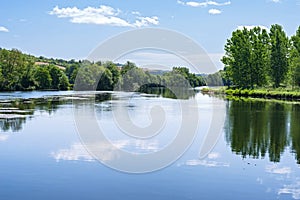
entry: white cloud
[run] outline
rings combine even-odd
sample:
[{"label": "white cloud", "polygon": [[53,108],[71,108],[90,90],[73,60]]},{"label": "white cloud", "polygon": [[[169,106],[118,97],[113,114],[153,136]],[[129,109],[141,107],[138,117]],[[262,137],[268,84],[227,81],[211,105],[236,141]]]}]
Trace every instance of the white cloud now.
[{"label": "white cloud", "polygon": [[155,152],[159,150],[159,145],[158,141],[152,141],[138,140],[133,139],[129,140],[115,140],[110,142],[118,149],[122,149],[128,151],[130,151],[137,154],[142,153]]},{"label": "white cloud", "polygon": [[0,32],[9,32],[9,31],[6,27],[0,26]]},{"label": "white cloud", "polygon": [[276,3],[280,3],[282,1],[280,0],[270,0],[271,2]]},{"label": "white cloud", "polygon": [[185,164],[188,166],[198,166],[213,167],[228,167],[230,166],[229,163],[218,162],[216,161],[200,160],[188,160]]},{"label": "white cloud", "polygon": [[109,25],[113,26],[128,27],[139,27],[159,24],[158,17],[144,17],[140,16],[140,13],[136,11],[132,12],[133,15],[138,15],[137,20],[133,23],[132,23],[118,16],[123,12],[119,9],[115,9],[109,6],[102,5],[99,7],[89,7],[82,9],[76,7],[72,7],[60,8],[58,6],[54,7],[52,11],[49,12],[50,15],[55,15],[59,18],[70,18],[71,23],[86,24]]},{"label": "white cloud", "polygon": [[259,28],[264,29],[268,31],[269,31],[269,28],[263,25],[246,25],[242,26],[243,25],[237,27],[239,28],[236,29],[243,30],[245,28],[248,30],[250,30],[256,27],[261,27]]},{"label": "white cloud", "polygon": [[159,24],[158,17],[154,16],[155,17],[138,17],[135,23],[134,24],[135,27],[141,27],[151,25],[149,24],[157,25]]},{"label": "white cloud", "polygon": [[295,199],[300,199],[300,182],[295,183],[297,184],[288,185],[284,185],[284,187],[280,189],[279,188],[278,195],[283,194],[291,194],[294,200]]},{"label": "white cloud", "polygon": [[193,7],[200,7],[215,6],[224,6],[229,5],[232,3],[229,1],[223,3],[220,3],[213,1],[197,2],[193,1],[185,2],[178,0],[177,2],[178,4],[185,5]]},{"label": "white cloud", "polygon": [[133,145],[135,145],[136,149],[142,152],[155,152],[159,150],[159,145],[158,141],[153,141],[151,142],[143,140],[136,140]]},{"label": "white cloud", "polygon": [[261,185],[263,184],[263,179],[258,177],[256,181]]},{"label": "white cloud", "polygon": [[9,136],[8,135],[4,135],[0,134],[0,143],[2,141],[6,141],[7,140]]},{"label": "white cloud", "polygon": [[292,172],[290,167],[281,167],[281,168],[274,164],[275,165],[272,165],[266,166],[266,172],[274,174],[278,174],[285,175],[290,174]]},{"label": "white cloud", "polygon": [[[61,149],[56,152],[52,152],[51,155],[57,162],[62,161],[83,161],[90,162],[95,161],[95,157],[94,159],[91,154],[87,151],[83,145],[79,143],[75,143],[68,149]],[[104,143],[99,143],[95,144],[90,144],[92,145],[85,144],[89,146],[89,149],[93,149],[95,148],[100,151],[99,152],[98,156],[101,155],[101,158],[106,161],[113,160],[118,156],[115,151],[115,150],[110,144]],[[114,147],[118,149],[122,149],[123,148],[129,144],[129,142],[125,140],[119,140],[121,141],[116,141],[113,143]]]},{"label": "white cloud", "polygon": [[178,0],[177,1],[177,3],[181,5],[185,5],[185,2]]},{"label": "white cloud", "polygon": [[213,153],[208,154],[208,158],[211,159],[216,159],[220,157],[220,154],[215,152],[211,152]]},{"label": "white cloud", "polygon": [[90,161],[88,162],[94,161],[94,159],[84,148],[81,144],[75,143],[77,144],[73,144],[70,149],[62,149],[57,152],[52,152],[51,155],[56,161],[64,160],[65,161],[77,161],[81,160],[82,161]]},{"label": "white cloud", "polygon": [[220,158],[220,154],[216,152],[212,152],[206,157],[209,159],[205,160],[195,159],[186,161],[185,164],[185,165],[190,166],[197,166],[214,167],[228,167],[230,166],[229,163],[219,162],[214,160]]},{"label": "white cloud", "polygon": [[217,9],[211,9],[207,12],[209,12],[209,14],[215,15],[220,14],[223,12]]},{"label": "white cloud", "polygon": [[140,17],[141,13],[137,11],[132,11],[131,14],[135,15],[139,15]]},{"label": "white cloud", "polygon": [[193,7],[205,7],[208,5],[205,3],[191,2],[186,2],[186,5]]},{"label": "white cloud", "polygon": [[[158,151],[159,147],[158,141],[152,141],[152,142],[141,140],[116,140],[109,143],[104,143],[106,142],[100,143],[86,144],[90,150],[93,149],[92,152],[96,151],[98,152],[97,156],[100,156],[102,160],[106,161],[110,161],[118,158],[118,151],[115,151],[121,149],[131,151],[134,153],[143,153],[154,152]],[[61,149],[57,151],[50,154],[52,158],[54,158],[57,162],[62,161],[83,161],[90,162],[95,161],[95,158],[87,151],[83,145],[79,143],[75,143],[69,148],[65,149]],[[0,139],[1,142],[1,136]]]}]

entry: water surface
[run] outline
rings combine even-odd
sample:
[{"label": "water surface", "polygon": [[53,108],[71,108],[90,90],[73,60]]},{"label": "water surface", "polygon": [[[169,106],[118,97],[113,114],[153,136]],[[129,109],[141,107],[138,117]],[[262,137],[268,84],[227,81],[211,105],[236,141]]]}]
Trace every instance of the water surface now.
[{"label": "water surface", "polygon": [[[0,199],[144,199],[300,199],[300,105],[296,103],[289,103],[247,100],[233,101],[206,96],[199,93],[189,97],[197,100],[198,106],[194,108],[199,110],[199,124],[197,136],[189,149],[181,158],[171,165],[159,171],[138,175],[119,172],[103,165],[88,153],[81,143],[74,120],[72,99],[79,97],[72,92],[36,92],[18,93],[0,93]],[[170,143],[180,125],[181,113],[178,102],[187,100],[174,99],[155,95],[148,95],[136,93],[98,93],[94,104],[97,120],[102,127],[106,135],[117,147],[130,152],[147,153],[158,151]],[[134,123],[141,126],[147,126],[151,121],[149,114],[151,107],[157,105],[164,107],[166,111],[167,121],[162,134],[147,140],[137,140],[121,133],[113,119],[113,110],[118,106],[125,106]],[[198,155],[205,135],[211,122],[213,106],[225,106],[225,121],[222,134],[215,147],[205,159],[199,160]],[[80,96],[83,100],[91,95],[87,93]],[[87,109],[83,106],[77,105],[74,109]]]}]

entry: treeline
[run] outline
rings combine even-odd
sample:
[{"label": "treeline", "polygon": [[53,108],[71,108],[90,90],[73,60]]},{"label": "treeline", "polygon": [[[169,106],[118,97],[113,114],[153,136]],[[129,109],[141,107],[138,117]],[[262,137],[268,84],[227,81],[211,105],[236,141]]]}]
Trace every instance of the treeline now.
[{"label": "treeline", "polygon": [[162,75],[151,74],[150,72],[137,67],[134,63],[128,62],[120,68],[115,64],[111,62],[105,62],[103,63],[99,62],[93,63],[85,61],[78,70],[77,76],[75,82],[75,90],[104,90],[108,91],[110,90],[133,91],[140,91],[142,92],[147,91],[148,88],[153,87],[168,87],[172,88],[174,87],[187,89],[191,87],[196,87],[206,85],[202,77],[189,72],[189,69],[184,67],[173,67],[172,71],[167,72]]},{"label": "treeline", "polygon": [[221,60],[225,65],[224,69],[216,74],[221,76],[224,85],[240,88],[272,87],[276,88],[289,86],[294,87],[300,87],[300,26],[295,35],[289,38],[284,31],[282,26],[276,24],[271,26],[270,31],[257,27],[250,29],[245,28],[241,30],[237,30],[233,32],[231,38],[227,40],[225,47],[225,55]]},{"label": "treeline", "polygon": [[162,75],[156,75],[137,67],[134,63],[128,62],[124,65],[116,64],[112,62],[104,62],[76,61],[74,60],[66,61],[62,59],[49,59],[42,57],[36,57],[24,54],[18,50],[14,49],[12,50],[0,49],[0,91],[16,91],[39,90],[64,90],[73,89],[74,85],[81,90],[104,90],[108,91],[113,90],[138,91],[146,87],[196,87],[206,85],[202,77],[189,72],[189,69],[184,67],[174,67],[171,72],[167,72]]}]

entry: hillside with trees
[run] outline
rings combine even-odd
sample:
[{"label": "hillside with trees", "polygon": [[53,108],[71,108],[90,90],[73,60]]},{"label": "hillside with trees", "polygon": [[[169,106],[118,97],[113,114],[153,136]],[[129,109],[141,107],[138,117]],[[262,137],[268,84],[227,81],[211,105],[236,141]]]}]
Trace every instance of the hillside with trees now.
[{"label": "hillside with trees", "polygon": [[134,91],[138,91],[142,88],[149,87],[162,87],[166,86],[175,87],[196,87],[206,85],[202,77],[189,72],[189,69],[184,67],[175,67],[170,71],[163,74],[152,74],[148,71],[137,67],[134,63],[128,62],[121,66],[112,62],[91,62],[86,60],[82,61],[78,61],[72,60],[68,61],[61,59],[51,59],[24,54],[20,51],[15,49],[10,50],[0,49],[0,91],[19,91],[42,90],[66,90],[73,89],[74,84],[79,90],[98,90],[109,91],[113,90]]}]

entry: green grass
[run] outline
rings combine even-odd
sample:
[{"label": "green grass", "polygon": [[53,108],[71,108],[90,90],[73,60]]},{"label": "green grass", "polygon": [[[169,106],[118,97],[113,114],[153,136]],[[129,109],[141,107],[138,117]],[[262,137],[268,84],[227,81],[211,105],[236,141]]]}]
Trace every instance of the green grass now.
[{"label": "green grass", "polygon": [[201,91],[204,93],[225,94],[228,96],[246,97],[261,98],[272,99],[293,100],[300,100],[300,89],[279,88],[275,89],[271,88],[248,89],[234,89],[228,88],[230,89],[226,89],[223,87],[219,88],[203,88],[206,89]]},{"label": "green grass", "polygon": [[226,87],[219,87],[215,88],[202,88],[201,91],[202,93],[206,93],[206,94],[210,93],[217,94],[225,94]]}]

